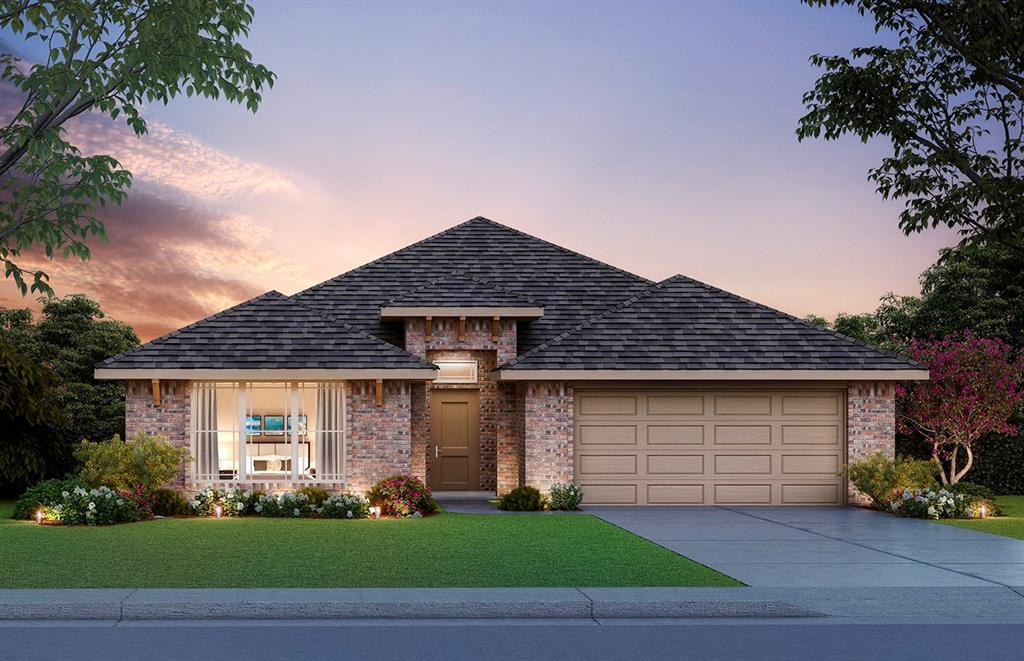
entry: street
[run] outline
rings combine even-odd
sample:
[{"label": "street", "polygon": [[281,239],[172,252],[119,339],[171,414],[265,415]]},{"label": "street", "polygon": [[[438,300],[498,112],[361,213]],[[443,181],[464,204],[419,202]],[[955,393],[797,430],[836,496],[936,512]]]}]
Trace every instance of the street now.
[{"label": "street", "polygon": [[1021,658],[1020,642],[1024,624],[901,623],[836,620],[798,621],[733,620],[725,621],[687,620],[595,622],[591,620],[530,622],[460,621],[319,622],[301,621],[251,622],[48,623],[14,622],[0,623],[0,660],[87,660],[240,659],[390,659],[406,657],[433,659],[717,659],[855,660],[974,659],[989,661]]}]

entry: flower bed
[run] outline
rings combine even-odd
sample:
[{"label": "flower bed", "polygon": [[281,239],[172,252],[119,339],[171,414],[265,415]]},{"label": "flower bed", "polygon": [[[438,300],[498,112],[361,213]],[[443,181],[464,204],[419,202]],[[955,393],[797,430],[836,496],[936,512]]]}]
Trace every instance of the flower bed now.
[{"label": "flower bed", "polygon": [[369,504],[365,497],[348,494],[336,494],[328,497],[318,505],[317,498],[311,496],[307,490],[289,491],[276,494],[255,490],[205,488],[196,493],[190,502],[194,514],[203,517],[215,516],[219,506],[221,516],[233,517],[248,516],[306,518],[367,518],[369,511]]},{"label": "flower bed", "polygon": [[900,516],[937,519],[982,518],[989,513],[995,513],[992,505],[963,493],[955,493],[945,489],[934,490],[930,489],[903,489],[890,504],[892,512]]}]

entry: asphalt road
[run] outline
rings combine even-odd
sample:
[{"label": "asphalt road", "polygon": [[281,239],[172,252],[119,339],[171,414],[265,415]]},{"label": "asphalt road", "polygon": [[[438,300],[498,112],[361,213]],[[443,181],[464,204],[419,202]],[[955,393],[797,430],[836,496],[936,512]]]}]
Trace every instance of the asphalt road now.
[{"label": "asphalt road", "polygon": [[680,621],[595,623],[591,621],[523,623],[466,622],[362,623],[282,622],[194,624],[181,622],[112,625],[83,623],[4,623],[0,628],[0,660],[44,659],[104,660],[223,659],[233,660],[296,659],[526,659],[715,659],[856,660],[966,659],[992,661],[1022,658],[1020,644],[1024,630],[1022,624],[953,624],[819,623],[771,622],[747,620],[738,622]]}]

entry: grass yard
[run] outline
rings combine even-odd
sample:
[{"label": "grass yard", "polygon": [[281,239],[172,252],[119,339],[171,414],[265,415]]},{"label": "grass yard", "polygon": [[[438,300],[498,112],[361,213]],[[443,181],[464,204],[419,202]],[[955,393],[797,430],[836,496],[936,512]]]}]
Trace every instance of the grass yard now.
[{"label": "grass yard", "polygon": [[1020,495],[1000,496],[996,499],[999,506],[1003,509],[1005,517],[989,518],[981,520],[945,520],[941,522],[946,524],[1019,539],[1024,539],[1024,496]]},{"label": "grass yard", "polygon": [[167,519],[104,527],[59,527],[9,520],[12,502],[0,503],[0,588],[343,587],[475,587],[740,586],[735,580],[589,515],[540,516],[445,514],[422,519],[357,521],[253,518],[229,519]]}]

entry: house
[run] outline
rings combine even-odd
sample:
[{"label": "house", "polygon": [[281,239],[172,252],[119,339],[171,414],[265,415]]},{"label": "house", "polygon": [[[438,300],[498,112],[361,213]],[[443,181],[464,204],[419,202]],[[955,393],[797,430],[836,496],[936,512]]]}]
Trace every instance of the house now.
[{"label": "house", "polygon": [[127,381],[127,432],[160,433],[193,452],[176,486],[187,491],[210,485],[239,485],[278,489],[313,484],[360,493],[382,477],[400,473],[421,476],[435,491],[477,491],[502,494],[523,483],[546,491],[553,483],[574,481],[584,487],[585,503],[633,505],[720,504],[796,505],[845,503],[849,487],[839,474],[845,463],[878,451],[894,452],[894,383],[928,377],[920,365],[681,275],[657,283],[481,217],[473,219],[291,296],[271,291],[98,364],[95,377]]}]

